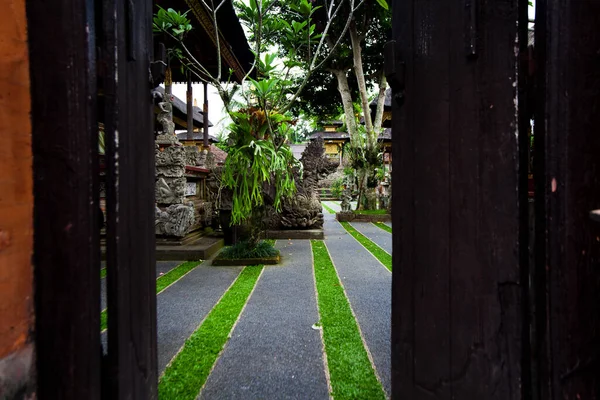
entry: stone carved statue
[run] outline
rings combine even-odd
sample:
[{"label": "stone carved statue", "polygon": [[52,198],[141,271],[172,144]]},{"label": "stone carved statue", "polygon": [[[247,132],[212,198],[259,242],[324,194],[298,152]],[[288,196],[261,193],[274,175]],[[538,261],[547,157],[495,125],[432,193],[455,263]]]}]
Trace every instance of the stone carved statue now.
[{"label": "stone carved statue", "polygon": [[185,196],[186,179],[184,177],[178,178],[167,178],[161,177],[156,181],[155,191],[156,203],[161,204],[174,204],[183,203]]},{"label": "stone carved statue", "polygon": [[207,156],[208,152],[206,150],[200,151],[198,147],[194,146],[184,146],[185,152],[185,165],[202,167],[206,169],[207,160]]},{"label": "stone carved statue", "polygon": [[350,202],[352,197],[351,196],[350,191],[347,187],[342,194],[341,211],[344,212],[351,212],[351,204]]},{"label": "stone carved statue", "polygon": [[186,151],[184,147],[180,146],[170,146],[162,149],[156,144],[155,151],[156,172],[157,176],[174,177],[181,177],[185,175],[186,155]]},{"label": "stone carved statue", "polygon": [[156,235],[167,236],[184,237],[189,229],[194,224],[194,209],[192,205],[178,204],[172,204],[164,210],[156,207],[155,230]]},{"label": "stone carved statue", "polygon": [[160,110],[157,117],[157,121],[162,125],[162,129],[163,135],[174,135],[175,127],[173,120],[173,111],[172,109],[173,105],[166,97],[163,101],[158,103],[159,110]]},{"label": "stone carved statue", "polygon": [[280,223],[282,227],[289,229],[318,229],[322,228],[324,222],[321,203],[318,191],[318,182],[337,169],[337,164],[327,159],[324,154],[324,145],[322,137],[309,144],[304,151],[300,160],[303,165],[303,174],[302,178],[297,170],[294,177],[296,183],[297,191],[296,195],[291,199],[284,200],[280,217]]}]

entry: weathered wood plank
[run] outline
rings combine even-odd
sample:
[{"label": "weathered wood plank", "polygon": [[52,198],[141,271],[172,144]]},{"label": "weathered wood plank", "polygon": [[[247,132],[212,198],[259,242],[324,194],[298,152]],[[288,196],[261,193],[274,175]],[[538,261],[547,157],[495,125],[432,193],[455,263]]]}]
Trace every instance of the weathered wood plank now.
[{"label": "weathered wood plank", "polygon": [[28,33],[31,75],[31,107],[34,183],[34,253],[36,322],[35,327],[37,370],[37,397],[49,399],[98,399],[100,395],[100,355],[99,320],[100,300],[98,202],[98,129],[95,110],[96,102],[95,39],[93,2],[61,0],[51,2],[27,1]]},{"label": "weathered wood plank", "polygon": [[[600,125],[600,59],[597,52],[600,47],[600,3],[590,0],[571,2],[547,0],[540,2],[537,12],[536,52],[539,56],[537,63],[541,68],[538,116],[535,133],[536,149],[541,144],[546,153],[536,156],[536,171],[541,179],[536,179],[536,200],[541,206],[537,214],[536,271],[546,276],[537,283],[544,286],[539,291],[547,297],[538,297],[548,319],[540,328],[540,347],[546,351],[540,367],[542,379],[541,399],[594,399],[600,397],[600,383],[597,372],[600,361],[600,345],[597,338],[600,326],[600,225],[589,218],[589,212],[600,205],[600,137],[597,130]],[[546,140],[538,144],[538,137]]]},{"label": "weathered wood plank", "polygon": [[150,93],[149,70],[152,53],[152,2],[148,0],[111,0],[103,2],[103,28],[107,73],[104,79],[107,157],[107,266],[108,322],[108,366],[111,376],[107,398],[116,399],[152,399],[157,397],[156,311],[155,278],[154,187],[155,180],[152,99]]},{"label": "weathered wood plank", "polygon": [[414,0],[394,4],[394,38],[400,43],[402,56],[407,63],[406,98],[403,106],[394,110],[394,161],[393,221],[402,234],[394,236],[393,323],[393,397],[400,399],[449,399],[453,398],[520,399],[522,326],[519,251],[520,216],[518,183],[519,169],[515,99],[517,57],[515,53],[516,38],[517,2],[477,2],[477,11],[473,14],[464,1],[440,2]]}]

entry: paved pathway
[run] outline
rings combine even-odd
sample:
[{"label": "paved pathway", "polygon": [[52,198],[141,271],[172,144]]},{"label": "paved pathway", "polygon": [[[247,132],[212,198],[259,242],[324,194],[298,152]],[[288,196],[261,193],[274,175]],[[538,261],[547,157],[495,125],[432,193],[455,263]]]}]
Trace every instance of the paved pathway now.
[{"label": "paved pathway", "polygon": [[237,277],[241,271],[242,267],[212,267],[207,263],[203,263],[159,294],[157,300],[157,329],[158,351],[158,362],[159,376],[163,372],[170,361],[184,344],[186,339],[191,335]]},{"label": "paved pathway", "polygon": [[380,247],[384,250],[390,254],[392,254],[392,234],[376,226],[372,223],[368,222],[352,222],[351,225],[357,230]]},{"label": "paved pathway", "polygon": [[310,242],[306,240],[290,241],[278,241],[277,245],[284,259],[283,265],[266,266],[226,347],[207,381],[200,398],[207,399],[328,399],[328,390],[323,359],[323,348],[319,331],[312,329],[312,325],[319,321],[315,293]]},{"label": "paved pathway", "polygon": [[367,345],[370,351],[379,376],[388,395],[391,390],[391,361],[390,357],[391,349],[391,273],[367,250],[363,247],[338,223],[333,214],[327,214],[325,218],[326,244],[329,250],[332,260],[341,279]]},{"label": "paved pathway", "polygon": [[[198,398],[204,399],[329,399],[321,334],[311,326],[319,320],[315,289],[310,240],[283,241],[276,242],[284,261],[282,265],[265,267],[225,347]],[[356,318],[379,377],[386,392],[390,394],[390,327],[391,273],[339,225],[333,214],[325,213],[325,241]],[[196,268],[157,296],[158,326],[158,361],[160,374],[207,315],[241,271],[241,267],[211,267],[208,262]],[[387,251],[391,251],[391,235],[371,224],[353,224],[355,228]],[[339,201],[325,203],[333,209],[339,209]]]},{"label": "paved pathway", "polygon": [[[184,261],[158,261],[156,264],[156,275],[157,279],[162,275],[181,264]],[[107,307],[106,298],[106,278],[101,278],[101,310],[103,310]],[[103,269],[106,265],[104,260],[101,265]]]}]

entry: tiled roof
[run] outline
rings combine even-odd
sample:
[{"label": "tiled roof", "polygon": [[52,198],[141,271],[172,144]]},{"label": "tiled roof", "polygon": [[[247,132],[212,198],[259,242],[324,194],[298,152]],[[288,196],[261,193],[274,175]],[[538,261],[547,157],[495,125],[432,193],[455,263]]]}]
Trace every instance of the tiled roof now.
[{"label": "tiled roof", "polygon": [[321,137],[325,140],[333,140],[348,139],[349,141],[349,134],[345,132],[325,132],[319,131],[321,132],[314,132],[309,136],[309,140],[314,140],[318,137],[320,136]]},{"label": "tiled roof", "polygon": [[[199,141],[203,141],[204,136],[203,132],[194,132],[193,135],[193,140]],[[183,140],[187,140],[187,131],[183,131],[185,132],[179,132],[178,131],[177,136],[180,141]],[[218,143],[219,141],[217,138],[209,134],[208,137],[209,143]]]}]

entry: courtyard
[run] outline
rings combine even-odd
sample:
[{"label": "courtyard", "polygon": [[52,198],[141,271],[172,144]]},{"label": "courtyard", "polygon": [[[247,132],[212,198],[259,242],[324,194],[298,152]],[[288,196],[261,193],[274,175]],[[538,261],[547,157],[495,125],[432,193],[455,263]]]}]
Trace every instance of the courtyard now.
[{"label": "courtyard", "polygon": [[360,222],[340,224],[329,210],[340,210],[339,201],[324,201],[325,240],[276,240],[275,247],[281,251],[282,261],[279,265],[261,266],[214,267],[209,260],[194,262],[157,262],[157,339],[159,379],[159,399],[271,399],[294,398],[327,399],[332,395],[336,398],[388,398],[391,390],[390,340],[391,264],[392,241],[391,224]]}]

